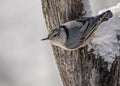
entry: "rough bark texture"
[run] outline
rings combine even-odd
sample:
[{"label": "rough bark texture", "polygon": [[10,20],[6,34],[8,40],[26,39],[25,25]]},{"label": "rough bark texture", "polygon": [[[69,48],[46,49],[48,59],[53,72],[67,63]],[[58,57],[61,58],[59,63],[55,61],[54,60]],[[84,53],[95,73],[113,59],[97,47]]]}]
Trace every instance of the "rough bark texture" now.
[{"label": "rough bark texture", "polygon": [[[108,65],[102,58],[98,57],[98,59],[95,59],[95,57],[92,53],[88,52],[87,51],[87,46],[81,49],[80,49],[73,51],[67,51],[55,46],[51,46],[53,47],[53,50],[56,61],[59,71],[64,86],[120,86],[120,58],[117,58],[112,67],[111,71],[109,72],[107,68]],[[84,7],[81,0],[42,0],[43,11],[45,18],[46,24],[48,28],[48,31],[55,28],[56,27],[65,22],[68,21],[81,17],[84,12]]]}]

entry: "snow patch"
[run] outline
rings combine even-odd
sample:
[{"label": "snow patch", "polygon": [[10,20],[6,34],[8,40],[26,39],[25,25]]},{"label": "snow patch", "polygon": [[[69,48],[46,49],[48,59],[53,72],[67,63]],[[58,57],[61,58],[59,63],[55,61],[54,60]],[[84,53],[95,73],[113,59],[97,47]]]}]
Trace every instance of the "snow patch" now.
[{"label": "snow patch", "polygon": [[120,55],[120,42],[117,37],[117,35],[120,35],[120,3],[115,6],[111,7],[107,9],[100,10],[99,13],[99,14],[107,10],[111,10],[113,14],[113,17],[107,21],[102,23],[98,28],[98,29],[95,33],[93,40],[92,39],[90,46],[89,44],[89,49],[91,49],[91,48],[95,50],[94,53],[96,56],[97,57],[99,55],[109,64],[108,67],[109,70],[111,67],[111,65],[115,59],[115,57]]},{"label": "snow patch", "polygon": [[85,16],[87,17],[92,16],[92,11],[90,5],[90,1],[88,0],[82,0],[83,5],[84,9],[86,12]]}]

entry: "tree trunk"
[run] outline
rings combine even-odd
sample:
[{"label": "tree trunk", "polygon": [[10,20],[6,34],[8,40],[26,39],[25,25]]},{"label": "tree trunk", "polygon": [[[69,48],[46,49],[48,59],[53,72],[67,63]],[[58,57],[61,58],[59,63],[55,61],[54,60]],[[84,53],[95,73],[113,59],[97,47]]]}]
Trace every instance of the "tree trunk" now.
[{"label": "tree trunk", "polygon": [[[95,55],[92,54],[92,52],[88,52],[87,50],[87,46],[83,48],[73,51],[67,51],[60,48],[52,45],[53,50],[56,61],[59,71],[64,86],[120,86],[120,58],[117,58],[114,62],[110,72],[109,72],[107,68],[108,66],[107,62],[103,62],[105,61],[100,57],[95,58]],[[49,32],[52,28],[53,29],[63,23],[80,17],[83,16],[84,11],[84,7],[81,0],[42,0],[43,11],[45,18],[46,24]]]}]

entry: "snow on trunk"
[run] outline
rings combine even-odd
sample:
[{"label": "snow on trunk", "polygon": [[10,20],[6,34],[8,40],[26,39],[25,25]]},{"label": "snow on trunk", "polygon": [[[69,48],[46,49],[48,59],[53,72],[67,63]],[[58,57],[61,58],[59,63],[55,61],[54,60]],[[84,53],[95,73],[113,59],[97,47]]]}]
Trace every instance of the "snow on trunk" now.
[{"label": "snow on trunk", "polygon": [[98,55],[100,56],[109,64],[108,69],[112,68],[111,67],[111,65],[115,59],[115,57],[119,55],[120,51],[120,41],[118,39],[118,35],[120,35],[120,3],[115,6],[111,7],[107,9],[104,9],[98,12],[101,13],[107,10],[111,10],[113,14],[113,18],[112,18],[105,22],[101,24],[98,28],[98,30],[97,30],[93,39],[91,42],[90,46],[89,44],[89,49],[93,48],[95,50],[94,53],[97,57]]},{"label": "snow on trunk", "polygon": [[90,1],[88,0],[82,0],[83,6],[86,14],[84,16],[88,17],[91,16],[92,16],[92,10],[90,5]]}]

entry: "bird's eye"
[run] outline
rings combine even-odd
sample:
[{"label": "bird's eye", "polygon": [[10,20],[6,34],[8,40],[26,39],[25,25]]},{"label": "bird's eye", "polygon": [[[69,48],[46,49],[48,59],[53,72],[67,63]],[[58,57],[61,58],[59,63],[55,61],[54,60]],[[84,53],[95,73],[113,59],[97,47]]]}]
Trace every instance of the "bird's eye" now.
[{"label": "bird's eye", "polygon": [[57,35],[58,34],[54,34],[53,37],[56,37]]}]

